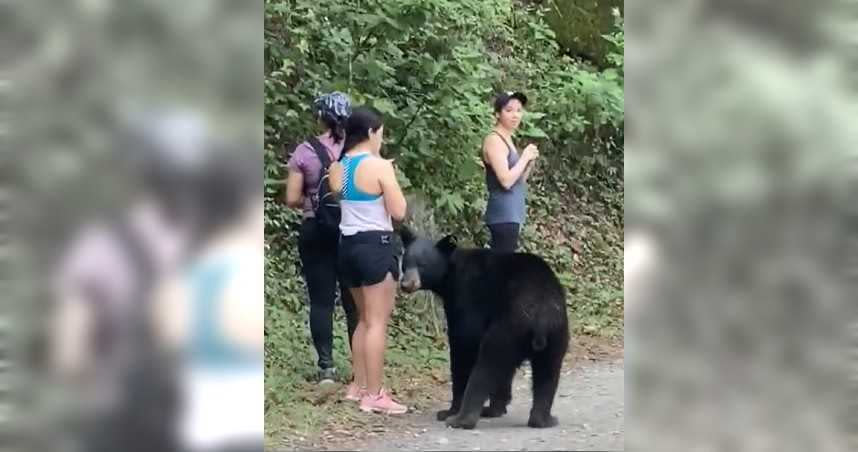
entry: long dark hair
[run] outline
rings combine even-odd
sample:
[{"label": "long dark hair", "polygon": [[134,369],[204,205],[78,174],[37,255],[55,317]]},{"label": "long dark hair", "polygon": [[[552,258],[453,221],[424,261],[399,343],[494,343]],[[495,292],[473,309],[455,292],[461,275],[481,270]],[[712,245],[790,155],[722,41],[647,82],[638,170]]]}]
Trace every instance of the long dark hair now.
[{"label": "long dark hair", "polygon": [[221,145],[205,164],[196,182],[198,189],[196,207],[197,221],[195,235],[200,245],[217,233],[240,218],[246,208],[264,194],[264,178],[262,168],[263,157],[261,152],[255,152],[251,146]]},{"label": "long dark hair", "polygon": [[350,117],[346,120],[345,127],[345,141],[341,155],[341,159],[345,153],[353,148],[358,144],[369,138],[369,130],[376,132],[383,124],[381,113],[377,110],[368,106],[361,106],[354,109]]},{"label": "long dark hair", "polygon": [[345,137],[345,126],[342,121],[337,121],[333,119],[326,117],[322,117],[321,119],[325,126],[330,129],[330,134],[333,139],[334,143],[338,143],[342,141]]}]

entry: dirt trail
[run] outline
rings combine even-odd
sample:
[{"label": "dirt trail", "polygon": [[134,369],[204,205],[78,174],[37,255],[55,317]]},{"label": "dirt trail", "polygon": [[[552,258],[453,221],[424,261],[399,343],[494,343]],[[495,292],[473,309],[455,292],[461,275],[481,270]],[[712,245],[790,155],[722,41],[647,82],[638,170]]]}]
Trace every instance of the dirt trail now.
[{"label": "dirt trail", "polygon": [[444,423],[435,420],[435,411],[449,407],[450,383],[440,374],[415,386],[400,397],[402,401],[416,403],[411,412],[403,416],[366,415],[350,404],[337,405],[331,413],[337,413],[336,421],[315,438],[286,438],[271,450],[282,452],[289,450],[602,450],[624,450],[624,371],[622,339],[601,339],[584,336],[574,339],[567,361],[564,365],[553,411],[561,424],[551,429],[531,429],[526,426],[531,404],[529,364],[525,364],[516,376],[513,386],[513,400],[505,416],[497,419],[481,419],[475,430],[461,430],[446,428]]},{"label": "dirt trail", "polygon": [[[624,372],[622,359],[614,359],[606,361],[585,361],[564,372],[552,412],[560,419],[560,425],[550,429],[531,429],[526,426],[531,402],[529,367],[519,373],[514,383],[513,401],[504,417],[496,419],[482,419],[475,429],[470,431],[450,429],[434,419],[434,409],[419,413],[406,422],[405,433],[389,435],[360,445],[360,450],[622,450],[624,446]],[[445,408],[445,404],[439,401],[437,409]]]}]

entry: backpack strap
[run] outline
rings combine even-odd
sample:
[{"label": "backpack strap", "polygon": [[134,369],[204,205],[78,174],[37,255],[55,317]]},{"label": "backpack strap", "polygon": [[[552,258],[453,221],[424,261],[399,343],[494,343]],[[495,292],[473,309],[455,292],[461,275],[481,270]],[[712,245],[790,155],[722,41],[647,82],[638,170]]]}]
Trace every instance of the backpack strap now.
[{"label": "backpack strap", "polygon": [[115,236],[130,262],[133,271],[137,280],[138,288],[143,291],[147,291],[155,283],[155,264],[153,256],[151,256],[150,251],[143,242],[141,238],[127,219],[120,219],[113,227],[113,232]]},{"label": "backpack strap", "polygon": [[131,264],[137,280],[137,287],[135,292],[132,296],[129,315],[132,324],[124,326],[127,330],[124,334],[134,338],[135,346],[138,350],[148,351],[148,347],[155,347],[150,314],[152,296],[158,282],[158,271],[154,257],[139,234],[128,220],[124,220],[115,225],[113,230]]},{"label": "backpack strap", "polygon": [[327,147],[320,142],[316,136],[310,136],[307,141],[315,151],[317,156],[321,162],[323,171],[326,171],[329,167],[331,163],[331,159]]},{"label": "backpack strap", "polygon": [[166,353],[158,343],[149,313],[149,297],[157,281],[156,265],[142,238],[126,219],[114,225],[113,231],[132,264],[139,283],[130,308],[134,311],[129,314],[131,322],[122,326],[133,342],[133,358],[124,366],[118,376],[121,387],[121,394],[117,406],[105,417],[98,420],[98,431],[108,433],[91,436],[87,449],[96,451],[135,450],[140,447],[150,450],[178,450],[178,442],[173,430],[181,408],[177,373],[178,365],[173,356]]}]

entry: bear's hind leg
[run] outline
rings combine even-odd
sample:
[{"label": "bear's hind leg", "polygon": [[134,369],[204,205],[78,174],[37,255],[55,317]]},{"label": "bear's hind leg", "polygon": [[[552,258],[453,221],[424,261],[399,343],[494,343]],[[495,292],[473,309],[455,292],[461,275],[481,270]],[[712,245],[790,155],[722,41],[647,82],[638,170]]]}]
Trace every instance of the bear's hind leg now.
[{"label": "bear's hind leg", "polygon": [[511,391],[516,369],[519,363],[514,367],[505,375],[501,379],[495,390],[490,393],[490,404],[482,409],[481,416],[489,418],[499,417],[507,413],[507,407],[511,401],[512,397]]},{"label": "bear's hind leg", "polygon": [[566,349],[555,342],[542,351],[535,353],[531,359],[531,364],[533,379],[533,401],[528,426],[535,428],[544,428],[553,427],[558,424],[558,419],[550,414],[559,383],[559,378]]}]

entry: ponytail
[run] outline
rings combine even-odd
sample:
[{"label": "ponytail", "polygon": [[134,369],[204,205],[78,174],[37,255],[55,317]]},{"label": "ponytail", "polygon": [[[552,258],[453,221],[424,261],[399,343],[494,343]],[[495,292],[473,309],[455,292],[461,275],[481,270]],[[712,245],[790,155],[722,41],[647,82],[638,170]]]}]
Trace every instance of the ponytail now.
[{"label": "ponytail", "polygon": [[383,125],[381,115],[378,111],[371,107],[362,106],[355,108],[350,117],[346,120],[344,129],[345,133],[345,141],[341,155],[355,147],[358,144],[369,138],[368,132],[371,130],[375,132]]}]

